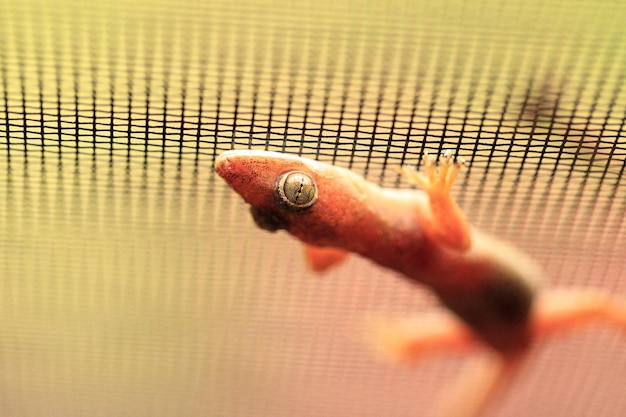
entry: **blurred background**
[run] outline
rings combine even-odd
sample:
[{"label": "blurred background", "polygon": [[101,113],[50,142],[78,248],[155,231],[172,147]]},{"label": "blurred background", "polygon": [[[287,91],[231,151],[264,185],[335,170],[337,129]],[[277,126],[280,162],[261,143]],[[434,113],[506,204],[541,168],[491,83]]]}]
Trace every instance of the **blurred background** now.
[{"label": "blurred background", "polygon": [[[438,307],[431,294],[356,256],[323,277],[306,271],[299,244],[283,233],[269,234],[255,228],[243,201],[213,173],[214,158],[225,149],[256,148],[299,154],[352,169],[376,184],[408,188],[395,171],[397,165],[420,167],[423,153],[450,149],[470,162],[453,190],[472,223],[514,243],[538,259],[550,278],[545,287],[593,287],[626,294],[626,5],[622,2],[538,0],[484,1],[192,1],[155,0],[106,2],[7,0],[0,4],[0,411],[2,417],[64,416],[385,417],[431,416],[434,399],[443,398],[469,358],[445,355],[408,369],[380,359],[362,335],[363,323],[373,315],[412,316]],[[626,337],[603,325],[536,347],[529,366],[489,416],[618,417],[626,415]]]}]

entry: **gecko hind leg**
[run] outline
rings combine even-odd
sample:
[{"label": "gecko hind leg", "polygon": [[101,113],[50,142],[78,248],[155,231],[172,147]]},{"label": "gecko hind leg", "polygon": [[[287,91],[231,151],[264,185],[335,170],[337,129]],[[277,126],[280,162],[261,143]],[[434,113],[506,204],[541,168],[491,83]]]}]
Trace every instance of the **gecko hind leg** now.
[{"label": "gecko hind leg", "polygon": [[483,346],[473,333],[459,320],[454,316],[446,311],[439,311],[420,315],[415,317],[390,319],[379,319],[370,321],[370,339],[379,352],[386,358],[398,363],[411,364],[416,364],[432,356],[450,353],[463,353],[476,350]]},{"label": "gecko hind leg", "polygon": [[455,317],[445,311],[438,311],[407,319],[399,319],[392,321],[380,321],[376,323],[375,333],[378,350],[387,358],[397,363],[415,365],[433,356],[445,354],[479,353],[478,357],[472,358],[453,385],[443,393],[440,399],[435,406],[435,417],[478,417],[495,402],[504,396],[525,360],[526,355],[521,354],[504,357],[484,349],[484,345]]},{"label": "gecko hind leg", "polygon": [[[457,318],[443,311],[408,319],[377,323],[378,349],[386,356],[400,363],[415,364],[433,355],[451,353],[469,353],[481,350],[482,344]],[[626,336],[626,300],[614,297],[606,291],[586,289],[565,289],[561,290],[548,290],[539,294],[532,315],[531,326],[535,342],[542,342],[566,332],[579,331],[592,324],[608,324]],[[527,357],[524,353],[507,357],[486,352],[470,364],[451,390],[445,392],[439,405],[437,417],[478,417],[508,390]]]},{"label": "gecko hind leg", "polygon": [[[584,289],[565,289],[561,290],[547,290],[539,296],[534,309],[532,327],[536,341],[540,342],[567,332],[579,331],[592,324],[604,324],[612,326],[626,336],[626,301],[615,297],[609,293],[598,290]],[[492,355],[488,355],[471,364],[458,380],[455,388],[446,392],[436,417],[479,417],[494,402],[502,397],[527,359],[526,355],[522,354],[517,356],[502,358]]]},{"label": "gecko hind leg", "polygon": [[448,150],[438,159],[426,153],[424,163],[425,173],[416,172],[404,167],[399,169],[400,173],[404,176],[413,184],[422,188],[428,194],[430,213],[433,229],[433,237],[449,247],[462,251],[468,249],[471,244],[471,232],[463,213],[450,194],[451,188],[461,168],[464,164],[464,160],[454,160],[451,151]]},{"label": "gecko hind leg", "polygon": [[473,359],[463,370],[453,386],[443,394],[434,415],[438,417],[482,417],[487,410],[506,395],[526,361],[527,357],[524,355],[513,358],[504,359],[492,354],[486,354]]},{"label": "gecko hind leg", "polygon": [[536,339],[545,339],[569,331],[576,331],[582,327],[600,323],[610,325],[626,335],[626,300],[617,298],[605,291],[590,289],[555,289],[546,291],[539,295],[534,311],[533,324],[533,332]]}]

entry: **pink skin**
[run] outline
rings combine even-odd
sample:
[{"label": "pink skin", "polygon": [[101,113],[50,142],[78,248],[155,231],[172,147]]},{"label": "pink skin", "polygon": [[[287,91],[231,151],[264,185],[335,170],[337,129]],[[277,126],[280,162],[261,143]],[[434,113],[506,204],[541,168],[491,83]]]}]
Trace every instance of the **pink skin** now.
[{"label": "pink skin", "polygon": [[[384,189],[345,169],[303,158],[274,152],[239,150],[225,152],[217,158],[215,170],[251,207],[258,226],[271,231],[283,229],[308,245],[305,251],[311,269],[322,271],[342,261],[348,252],[354,252],[383,266],[399,272],[415,283],[429,287],[456,317],[443,311],[421,319],[400,321],[379,326],[377,343],[386,354],[398,360],[411,363],[433,353],[475,350],[484,344],[497,354],[469,373],[470,380],[463,379],[460,396],[447,400],[443,416],[477,417],[494,397],[500,396],[518,369],[533,341],[590,323],[606,322],[626,333],[626,308],[623,301],[614,299],[609,293],[589,289],[536,292],[535,283],[541,280],[542,272],[532,260],[518,250],[467,225],[463,214],[450,195],[450,188],[460,167],[445,153],[439,162],[426,154],[426,175],[402,170],[406,177],[426,191]],[[312,206],[300,211],[292,211],[275,196],[278,178],[288,171],[300,171],[309,175],[317,185],[318,199]]]}]

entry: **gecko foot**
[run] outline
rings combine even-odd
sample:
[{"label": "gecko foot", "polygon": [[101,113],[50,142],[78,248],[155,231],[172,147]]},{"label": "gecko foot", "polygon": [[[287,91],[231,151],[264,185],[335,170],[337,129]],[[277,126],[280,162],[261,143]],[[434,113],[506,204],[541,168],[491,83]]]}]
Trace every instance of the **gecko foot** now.
[{"label": "gecko foot", "polygon": [[447,246],[459,250],[466,250],[471,244],[470,230],[463,214],[449,193],[459,171],[465,162],[461,159],[457,160],[453,158],[452,153],[448,150],[438,159],[426,153],[425,157],[425,173],[419,173],[402,167],[399,171],[413,183],[423,188],[428,196],[434,238]]},{"label": "gecko foot", "polygon": [[448,150],[438,159],[426,152],[424,164],[425,174],[418,172],[412,171],[404,167],[400,168],[400,172],[412,183],[421,187],[428,193],[445,194],[449,194],[450,190],[459,171],[466,162],[462,159],[455,159],[452,155],[452,151]]}]

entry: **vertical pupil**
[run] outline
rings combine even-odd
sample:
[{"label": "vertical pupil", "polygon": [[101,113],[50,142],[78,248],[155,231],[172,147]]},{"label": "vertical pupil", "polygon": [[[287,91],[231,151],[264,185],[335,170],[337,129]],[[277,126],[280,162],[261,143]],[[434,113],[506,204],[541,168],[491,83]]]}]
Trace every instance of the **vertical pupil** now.
[{"label": "vertical pupil", "polygon": [[299,197],[300,197],[301,191],[302,193],[302,188],[304,187],[304,183],[302,181],[299,188],[300,189],[298,189],[295,197],[295,201],[297,202]]},{"label": "vertical pupil", "polygon": [[302,190],[305,184],[305,178],[300,174],[296,173],[290,175],[286,183],[289,190],[286,190],[286,194],[289,195],[289,198],[292,202],[297,203],[299,198],[302,193]]},{"label": "vertical pupil", "polygon": [[278,186],[275,190],[277,201],[286,208],[298,211],[301,211],[313,205],[317,199],[317,187],[313,179],[305,173],[297,171],[293,171],[283,175],[279,181]]}]

